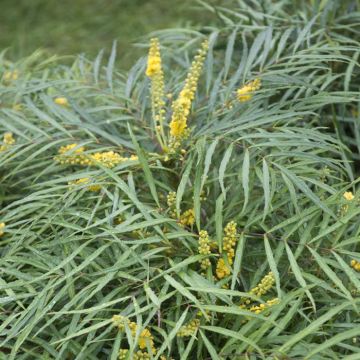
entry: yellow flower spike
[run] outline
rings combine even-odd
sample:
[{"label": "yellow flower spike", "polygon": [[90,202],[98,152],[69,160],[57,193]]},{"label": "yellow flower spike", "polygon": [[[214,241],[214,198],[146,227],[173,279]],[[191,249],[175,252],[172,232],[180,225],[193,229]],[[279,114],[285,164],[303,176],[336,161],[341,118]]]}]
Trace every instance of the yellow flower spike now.
[{"label": "yellow flower spike", "polygon": [[101,152],[95,153],[90,155],[91,165],[97,165],[98,163],[105,167],[111,168],[117,165],[126,161],[137,161],[138,159],[139,158],[135,155],[131,155],[128,159],[128,157],[124,157],[117,153],[113,151],[109,151],[105,152]]},{"label": "yellow flower spike", "polygon": [[[150,354],[147,353],[140,350],[132,354],[131,359],[134,360],[150,360],[151,358]],[[120,349],[120,350],[118,354],[118,359],[121,360],[125,360],[129,351],[128,349]]]},{"label": "yellow flower spike", "polygon": [[277,304],[280,302],[278,298],[274,298],[269,300],[264,303],[258,304],[260,305],[255,305],[249,308],[249,311],[253,312],[257,314],[261,313],[263,311],[268,308]]},{"label": "yellow flower spike", "polygon": [[225,277],[229,276],[231,272],[230,268],[228,266],[223,258],[220,258],[217,263],[216,270],[216,275],[219,280],[223,279]]},{"label": "yellow flower spike", "polygon": [[130,320],[123,316],[119,315],[113,315],[112,320],[113,326],[118,327],[119,331],[124,331],[125,327],[125,323],[129,324]]},{"label": "yellow flower spike", "polygon": [[354,260],[351,260],[350,264],[352,268],[356,271],[360,272],[360,262],[357,261],[353,259]]},{"label": "yellow flower spike", "polygon": [[118,359],[121,360],[125,360],[128,352],[130,350],[126,349],[120,349],[118,355]]},{"label": "yellow flower spike", "polygon": [[3,76],[3,80],[6,82],[14,81],[18,79],[19,73],[17,70],[12,70],[14,71],[8,71],[4,72]]},{"label": "yellow flower spike", "polygon": [[[127,318],[120,315],[114,315],[112,318],[113,325],[118,328],[119,331],[125,331],[125,327],[128,326],[131,332],[132,337],[136,337],[137,329],[138,325],[134,322],[131,321]],[[149,345],[154,355],[156,353],[156,349],[154,345],[154,342],[153,337],[149,329],[148,328],[144,328],[141,332],[139,337],[138,340],[138,345],[140,349],[145,349]]]},{"label": "yellow flower spike", "polygon": [[101,190],[101,186],[97,184],[93,184],[95,185],[89,185],[87,188],[88,190],[93,192],[97,192]]},{"label": "yellow flower spike", "polygon": [[272,306],[280,303],[280,300],[278,298],[275,298],[268,300],[266,303],[267,306]]},{"label": "yellow flower spike", "polygon": [[3,136],[3,145],[0,146],[0,152],[3,152],[9,149],[11,145],[15,144],[16,141],[15,140],[12,133],[10,132],[5,132]]},{"label": "yellow flower spike", "polygon": [[68,100],[66,97],[56,97],[54,100],[54,102],[58,105],[63,106],[67,106],[69,105]]},{"label": "yellow flower spike", "polygon": [[83,154],[86,148],[82,147],[79,147],[78,144],[69,144],[71,145],[61,146],[58,152],[60,154],[54,159],[62,164],[68,164],[73,165],[77,164],[85,166],[95,166],[100,164],[105,167],[111,168],[117,165],[126,161],[137,161],[138,159],[137,155],[132,155],[129,157],[124,157],[114,151],[100,152],[95,153],[87,155]]},{"label": "yellow flower spike", "polygon": [[0,224],[0,237],[4,235],[5,231],[4,232],[6,224],[3,222],[1,223]]},{"label": "yellow flower spike", "polygon": [[170,211],[169,212],[170,217],[174,218],[175,220],[176,216],[176,196],[177,196],[176,192],[172,191],[168,193],[167,198],[167,205]]},{"label": "yellow flower spike", "polygon": [[344,199],[348,201],[352,201],[354,198],[354,196],[352,192],[350,191],[348,191],[343,194]]},{"label": "yellow flower spike", "polygon": [[165,102],[164,100],[165,96],[164,85],[164,76],[162,66],[160,51],[160,46],[158,38],[153,38],[150,42],[149,52],[147,65],[146,74],[151,80],[151,91],[152,113],[152,117],[154,122],[154,126],[157,138],[163,150],[167,149],[166,141],[166,137],[164,129]]},{"label": "yellow flower spike", "polygon": [[181,140],[187,137],[188,133],[187,128],[187,120],[190,113],[191,105],[194,98],[198,82],[208,48],[208,42],[206,39],[202,44],[198,52],[193,61],[185,81],[185,84],[178,97],[173,103],[173,112],[170,124],[170,133],[171,137],[170,142],[170,147],[173,151],[181,145]]},{"label": "yellow flower spike", "polygon": [[4,144],[9,145],[13,145],[15,142],[15,140],[12,133],[10,132],[8,132],[4,134],[3,140]]},{"label": "yellow flower spike", "polygon": [[177,334],[178,337],[189,337],[195,334],[199,328],[200,324],[200,320],[198,319],[194,319],[189,322],[189,323],[182,326],[179,330]]},{"label": "yellow flower spike", "polygon": [[[204,255],[209,255],[211,254],[210,245],[210,241],[209,236],[207,231],[203,230],[202,229],[199,233],[199,243],[198,250],[199,254]],[[205,270],[211,266],[211,264],[210,259],[206,258],[207,259],[203,259],[200,261],[202,270]]]},{"label": "yellow flower spike", "polygon": [[195,222],[195,216],[194,209],[189,209],[180,215],[179,224],[184,227],[187,226],[193,226]]},{"label": "yellow flower spike", "polygon": [[101,186],[97,184],[95,184],[91,185],[91,179],[89,178],[80,178],[80,179],[68,182],[68,185],[72,187],[73,186],[89,184],[86,189],[93,192],[97,192],[101,190]]},{"label": "yellow flower spike", "polygon": [[59,154],[65,154],[69,152],[72,152],[78,154],[82,153],[86,150],[85,149],[83,146],[79,147],[78,144],[75,143],[64,146],[61,146],[58,151]]},{"label": "yellow flower spike", "polygon": [[161,72],[162,72],[161,66],[161,62],[160,47],[159,40],[156,38],[152,38],[150,41],[150,45],[148,59],[147,65],[146,74],[148,77],[152,77],[157,74]]},{"label": "yellow flower spike", "polygon": [[54,158],[57,161],[62,164],[68,164],[73,165],[77,164],[84,165],[89,165],[90,161],[84,153],[85,149],[83,146],[79,146],[77,143],[73,143],[65,146],[61,146],[58,151],[59,155]]},{"label": "yellow flower spike", "polygon": [[235,248],[237,240],[237,225],[233,220],[226,225],[224,229],[225,235],[223,239],[223,251],[226,252],[229,264],[232,265],[234,257],[235,257]]},{"label": "yellow flower spike", "polygon": [[275,280],[274,276],[272,272],[269,272],[268,274],[263,277],[258,285],[249,291],[249,293],[259,297],[266,294],[273,286],[275,282]]},{"label": "yellow flower spike", "polygon": [[261,80],[259,79],[255,79],[237,90],[237,97],[238,101],[242,102],[246,102],[252,99],[254,92],[260,89],[261,85]]}]

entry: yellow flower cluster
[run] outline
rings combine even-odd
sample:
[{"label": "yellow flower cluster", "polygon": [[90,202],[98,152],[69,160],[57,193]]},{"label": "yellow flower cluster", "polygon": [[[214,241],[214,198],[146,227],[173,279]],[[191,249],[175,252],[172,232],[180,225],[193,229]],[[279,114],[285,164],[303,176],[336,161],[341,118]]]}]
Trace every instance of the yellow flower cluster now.
[{"label": "yellow flower cluster", "polygon": [[[266,294],[274,286],[275,280],[273,273],[270,272],[262,278],[258,285],[249,291],[248,293],[259,297]],[[280,300],[278,298],[274,298],[267,301],[258,305],[252,305],[248,310],[258,314],[267,308],[279,303]],[[252,300],[248,298],[245,297],[241,298],[240,308],[245,309],[251,304]]]},{"label": "yellow flower cluster", "polygon": [[351,191],[348,191],[343,193],[343,197],[347,203],[341,205],[338,211],[338,215],[340,216],[344,216],[347,212],[349,208],[349,204],[348,203],[354,200],[355,197]]},{"label": "yellow flower cluster", "polygon": [[352,201],[354,198],[354,196],[352,192],[350,191],[346,192],[343,194],[344,199],[348,201]]},{"label": "yellow flower cluster", "polygon": [[3,234],[4,235],[5,226],[6,226],[4,222],[0,223],[0,238]]},{"label": "yellow flower cluster", "polygon": [[[120,315],[115,315],[112,317],[113,325],[117,327],[118,327],[119,331],[125,331],[125,326],[127,325],[130,330],[133,337],[135,338],[137,330],[137,325],[136,323],[131,321],[127,318]],[[140,332],[140,333],[138,341],[138,345],[140,349],[144,349],[148,346],[149,346],[154,354],[156,353],[156,349],[154,345],[154,342],[153,337],[149,329],[145,328]]]},{"label": "yellow flower cluster", "polygon": [[252,289],[251,289],[249,293],[259,297],[266,294],[273,286],[275,282],[275,279],[273,273],[270,271],[268,274],[263,277],[258,285]]},{"label": "yellow flower cluster", "polygon": [[360,272],[360,262],[357,261],[353,259],[354,260],[351,260],[350,264],[353,269],[359,272]]},{"label": "yellow flower cluster", "polygon": [[238,101],[243,102],[249,101],[253,97],[253,93],[261,88],[261,80],[259,79],[255,79],[237,90],[237,97]]},{"label": "yellow flower cluster", "polygon": [[159,42],[157,38],[152,38],[150,41],[150,45],[148,59],[147,65],[146,74],[148,77],[152,77],[161,72],[162,72],[161,61],[160,51],[160,47]]},{"label": "yellow flower cluster", "polygon": [[[184,227],[189,226],[193,226],[195,222],[195,216],[194,209],[189,209],[180,214],[178,221],[180,226]],[[176,196],[177,196],[176,192],[172,191],[168,193],[167,198],[167,205],[169,209],[169,214],[173,219],[177,219],[176,204]]]},{"label": "yellow flower cluster", "polygon": [[255,313],[258,314],[260,313],[267,308],[277,304],[279,303],[279,299],[278,298],[274,298],[274,299],[269,300],[264,303],[262,303],[259,305],[255,305],[249,308],[250,311]]},{"label": "yellow flower cluster", "polygon": [[56,97],[54,100],[54,101],[57,105],[64,106],[68,106],[68,99],[65,97]]},{"label": "yellow flower cluster", "polygon": [[[199,233],[199,243],[198,250],[199,254],[204,255],[210,255],[211,253],[209,236],[207,231],[203,230],[202,229]],[[211,266],[211,264],[210,259],[206,258],[201,260],[201,267],[204,271],[205,270]]]},{"label": "yellow flower cluster", "polygon": [[198,82],[202,69],[208,47],[208,42],[206,39],[202,44],[198,52],[193,61],[185,82],[185,84],[178,97],[173,104],[173,112],[170,124],[170,130],[171,140],[170,147],[174,149],[180,146],[181,140],[187,136],[187,119],[190,113],[191,105],[194,98]]},{"label": "yellow flower cluster", "polygon": [[91,185],[91,179],[89,178],[80,178],[80,179],[68,182],[68,185],[72,187],[81,185],[90,184],[87,186],[87,190],[91,191],[96,192],[101,190],[101,186],[96,184]]},{"label": "yellow flower cluster", "polygon": [[195,318],[196,319],[191,320],[188,324],[182,326],[179,330],[177,334],[178,337],[189,337],[196,334],[196,333],[199,328],[200,324],[200,320]]},{"label": "yellow flower cluster", "polygon": [[176,192],[172,191],[168,193],[167,198],[167,204],[169,208],[170,212],[170,216],[173,218],[176,218],[176,196],[177,196]]},{"label": "yellow flower cluster", "polygon": [[123,157],[119,154],[113,151],[102,152],[98,152],[93,154],[84,154],[85,148],[82,146],[78,146],[78,144],[72,144],[60,147],[59,152],[58,150],[59,155],[54,159],[62,164],[68,164],[73,165],[77,164],[87,166],[92,166],[100,164],[106,167],[111,168],[123,162],[128,161],[135,161],[139,158],[135,155],[131,155],[130,158],[126,157]]},{"label": "yellow flower cluster", "polygon": [[0,146],[0,152],[2,152],[8,150],[11,145],[15,144],[15,140],[12,133],[10,132],[5,132],[3,138],[3,145]]},{"label": "yellow flower cluster", "polygon": [[[152,358],[148,352],[144,352],[140,350],[133,354],[131,358],[127,358],[130,360],[147,360]],[[129,351],[128,349],[120,349],[118,356],[118,359],[121,360],[125,360]],[[167,360],[167,357],[163,355],[161,355],[160,358],[160,360]],[[170,359],[168,360],[172,360],[174,359]]]},{"label": "yellow flower cluster", "polygon": [[189,209],[187,210],[181,214],[180,213],[179,224],[184,227],[187,226],[193,226],[195,222],[195,214],[194,209]]},{"label": "yellow flower cluster", "polygon": [[83,153],[85,149],[83,146],[79,146],[79,145],[75,143],[64,146],[61,146],[58,151],[59,154],[66,154],[70,152],[77,154],[81,154]]},{"label": "yellow flower cluster", "polygon": [[164,99],[165,95],[164,88],[164,75],[162,70],[159,40],[156,38],[151,39],[147,65],[146,74],[151,80],[151,92],[152,110],[152,114],[154,122],[156,134],[159,142],[163,149],[166,147],[166,143],[164,129],[163,125],[164,121],[165,109],[164,110],[165,103]]},{"label": "yellow flower cluster", "polygon": [[235,247],[237,240],[237,225],[233,220],[226,225],[224,229],[225,235],[223,239],[223,251],[225,251],[226,252],[228,261],[231,266],[233,264],[233,260],[235,256]]},{"label": "yellow flower cluster", "polygon": [[138,160],[138,157],[135,155],[131,155],[130,158],[126,157],[122,157],[120,154],[116,153],[113,151],[108,151],[106,152],[98,152],[90,155],[90,157],[92,164],[96,164],[99,163],[104,166],[110,168],[111,168],[121,163],[129,160],[134,161]]},{"label": "yellow flower cluster", "polygon": [[[148,352],[144,352],[140,350],[131,355],[133,356],[130,358],[133,360],[148,360],[152,358]],[[127,355],[129,351],[128,349],[120,349],[118,356],[118,358],[119,360],[123,360],[127,359]],[[130,359],[129,357],[128,359]]]},{"label": "yellow flower cluster", "polygon": [[62,164],[69,164],[73,165],[77,164],[87,166],[85,165],[90,165],[91,162],[89,158],[84,154],[85,148],[75,143],[64,146],[61,146],[58,151],[59,156],[54,157],[56,158],[54,159]]},{"label": "yellow flower cluster", "polygon": [[15,140],[12,133],[10,132],[6,132],[8,133],[5,133],[3,138],[3,142],[8,145],[13,145],[15,142]]},{"label": "yellow flower cluster", "polygon": [[19,74],[17,70],[12,70],[14,71],[8,71],[4,72],[3,76],[3,80],[6,82],[14,81],[18,79]]},{"label": "yellow flower cluster", "polygon": [[225,277],[230,275],[231,271],[230,267],[233,263],[233,260],[235,256],[235,247],[237,240],[237,225],[233,220],[226,225],[224,229],[225,235],[223,239],[223,252],[225,252],[227,256],[227,264],[223,258],[219,258],[217,262],[216,271],[216,275],[218,279],[222,279]]},{"label": "yellow flower cluster", "polygon": [[223,258],[219,258],[219,259],[217,262],[216,271],[216,275],[219,280],[220,280],[230,275],[231,271],[230,267],[226,264],[224,259]]}]

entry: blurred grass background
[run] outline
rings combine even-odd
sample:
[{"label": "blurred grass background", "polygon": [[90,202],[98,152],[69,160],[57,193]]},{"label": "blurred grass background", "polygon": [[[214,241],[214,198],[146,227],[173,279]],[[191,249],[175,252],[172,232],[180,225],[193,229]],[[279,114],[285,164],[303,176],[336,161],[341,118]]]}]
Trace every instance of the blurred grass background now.
[{"label": "blurred grass background", "polygon": [[[140,50],[130,49],[133,42],[152,31],[172,27],[206,24],[206,18],[211,15],[202,9],[195,0],[50,0],[0,0],[1,7],[0,16],[0,49],[9,48],[8,53],[11,58],[16,59],[27,55],[39,48],[47,49],[51,54],[66,55],[72,55],[83,53],[90,57],[95,56],[100,49],[104,48],[109,52],[114,39],[118,40],[118,64],[124,68],[128,68],[140,53]],[[207,3],[218,3],[222,0],[208,0]]]}]

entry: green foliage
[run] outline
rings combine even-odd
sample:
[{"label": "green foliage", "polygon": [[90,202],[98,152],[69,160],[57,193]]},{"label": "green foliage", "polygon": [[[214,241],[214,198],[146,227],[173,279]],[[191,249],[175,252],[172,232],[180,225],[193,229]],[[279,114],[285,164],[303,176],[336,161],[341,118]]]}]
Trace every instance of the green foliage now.
[{"label": "green foliage", "polygon": [[[360,13],[354,1],[335,8],[333,1],[299,3],[297,14],[289,16],[290,0],[270,7],[271,1],[254,1],[251,7],[244,1],[237,2],[242,9],[215,8],[220,30],[157,32],[161,39],[166,91],[177,97],[195,49],[206,36],[210,40],[209,51],[189,120],[190,136],[183,144],[184,150],[170,156],[160,150],[153,126],[145,57],[141,58],[126,75],[114,68],[116,47],[107,61],[101,54],[93,61],[80,57],[70,66],[64,66],[55,58],[44,60],[40,52],[17,63],[1,60],[2,76],[0,130],[13,132],[16,142],[0,153],[1,191],[0,221],[6,224],[0,243],[0,359],[116,359],[121,348],[135,354],[143,329],[150,329],[156,349],[153,358],[195,359],[356,359],[359,355],[359,309],[360,273],[350,266],[350,260],[360,261],[358,170],[352,161],[358,159],[360,144],[356,132],[356,119],[350,111],[360,102],[357,54]],[[60,147],[74,143],[85,147],[84,154],[90,157],[96,152],[115,151],[125,157],[137,154],[137,160],[119,162],[116,166],[61,164],[54,160]],[[207,230],[214,249],[209,257],[211,266],[205,270],[201,268],[198,239],[199,230]],[[237,222],[235,255],[233,263],[222,253],[226,223]],[[263,86],[246,102],[237,101],[236,89],[259,77]],[[120,331],[112,325],[112,316],[120,314],[138,325],[134,335],[128,325]],[[194,209],[194,224],[182,226],[177,218],[188,209]],[[231,274],[220,278],[215,270],[221,255]],[[83,178],[91,179],[91,185],[101,185],[101,191],[89,191],[89,183],[67,184]],[[167,194],[176,191],[174,205],[168,206]],[[171,99],[167,99],[166,119],[170,119]],[[354,199],[343,198],[344,191],[354,191]],[[69,105],[59,105],[54,100],[65,97]]]}]

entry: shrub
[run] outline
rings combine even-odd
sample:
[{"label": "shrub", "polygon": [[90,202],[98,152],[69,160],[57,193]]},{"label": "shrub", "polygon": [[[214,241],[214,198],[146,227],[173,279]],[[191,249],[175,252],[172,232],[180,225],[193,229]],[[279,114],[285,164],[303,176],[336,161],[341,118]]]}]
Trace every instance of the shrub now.
[{"label": "shrub", "polygon": [[[69,68],[55,58],[43,60],[40,52],[15,64],[2,59],[2,104],[0,126],[4,139],[0,155],[2,180],[0,229],[1,239],[1,351],[4,359],[117,359],[157,359],[356,358],[358,352],[359,260],[359,198],[352,168],[346,160],[346,147],[336,135],[320,126],[359,99],[357,93],[341,86],[348,81],[353,58],[340,52],[356,54],[353,44],[333,45],[331,41],[325,42],[326,30],[318,22],[312,31],[309,23],[290,30],[252,28],[253,34],[241,32],[242,23],[206,34],[182,32],[159,33],[160,40],[152,39],[148,58],[141,58],[126,76],[114,69],[116,47],[105,65],[101,54],[92,62],[80,56]],[[332,73],[333,66],[341,62],[348,65],[338,73]]]}]

